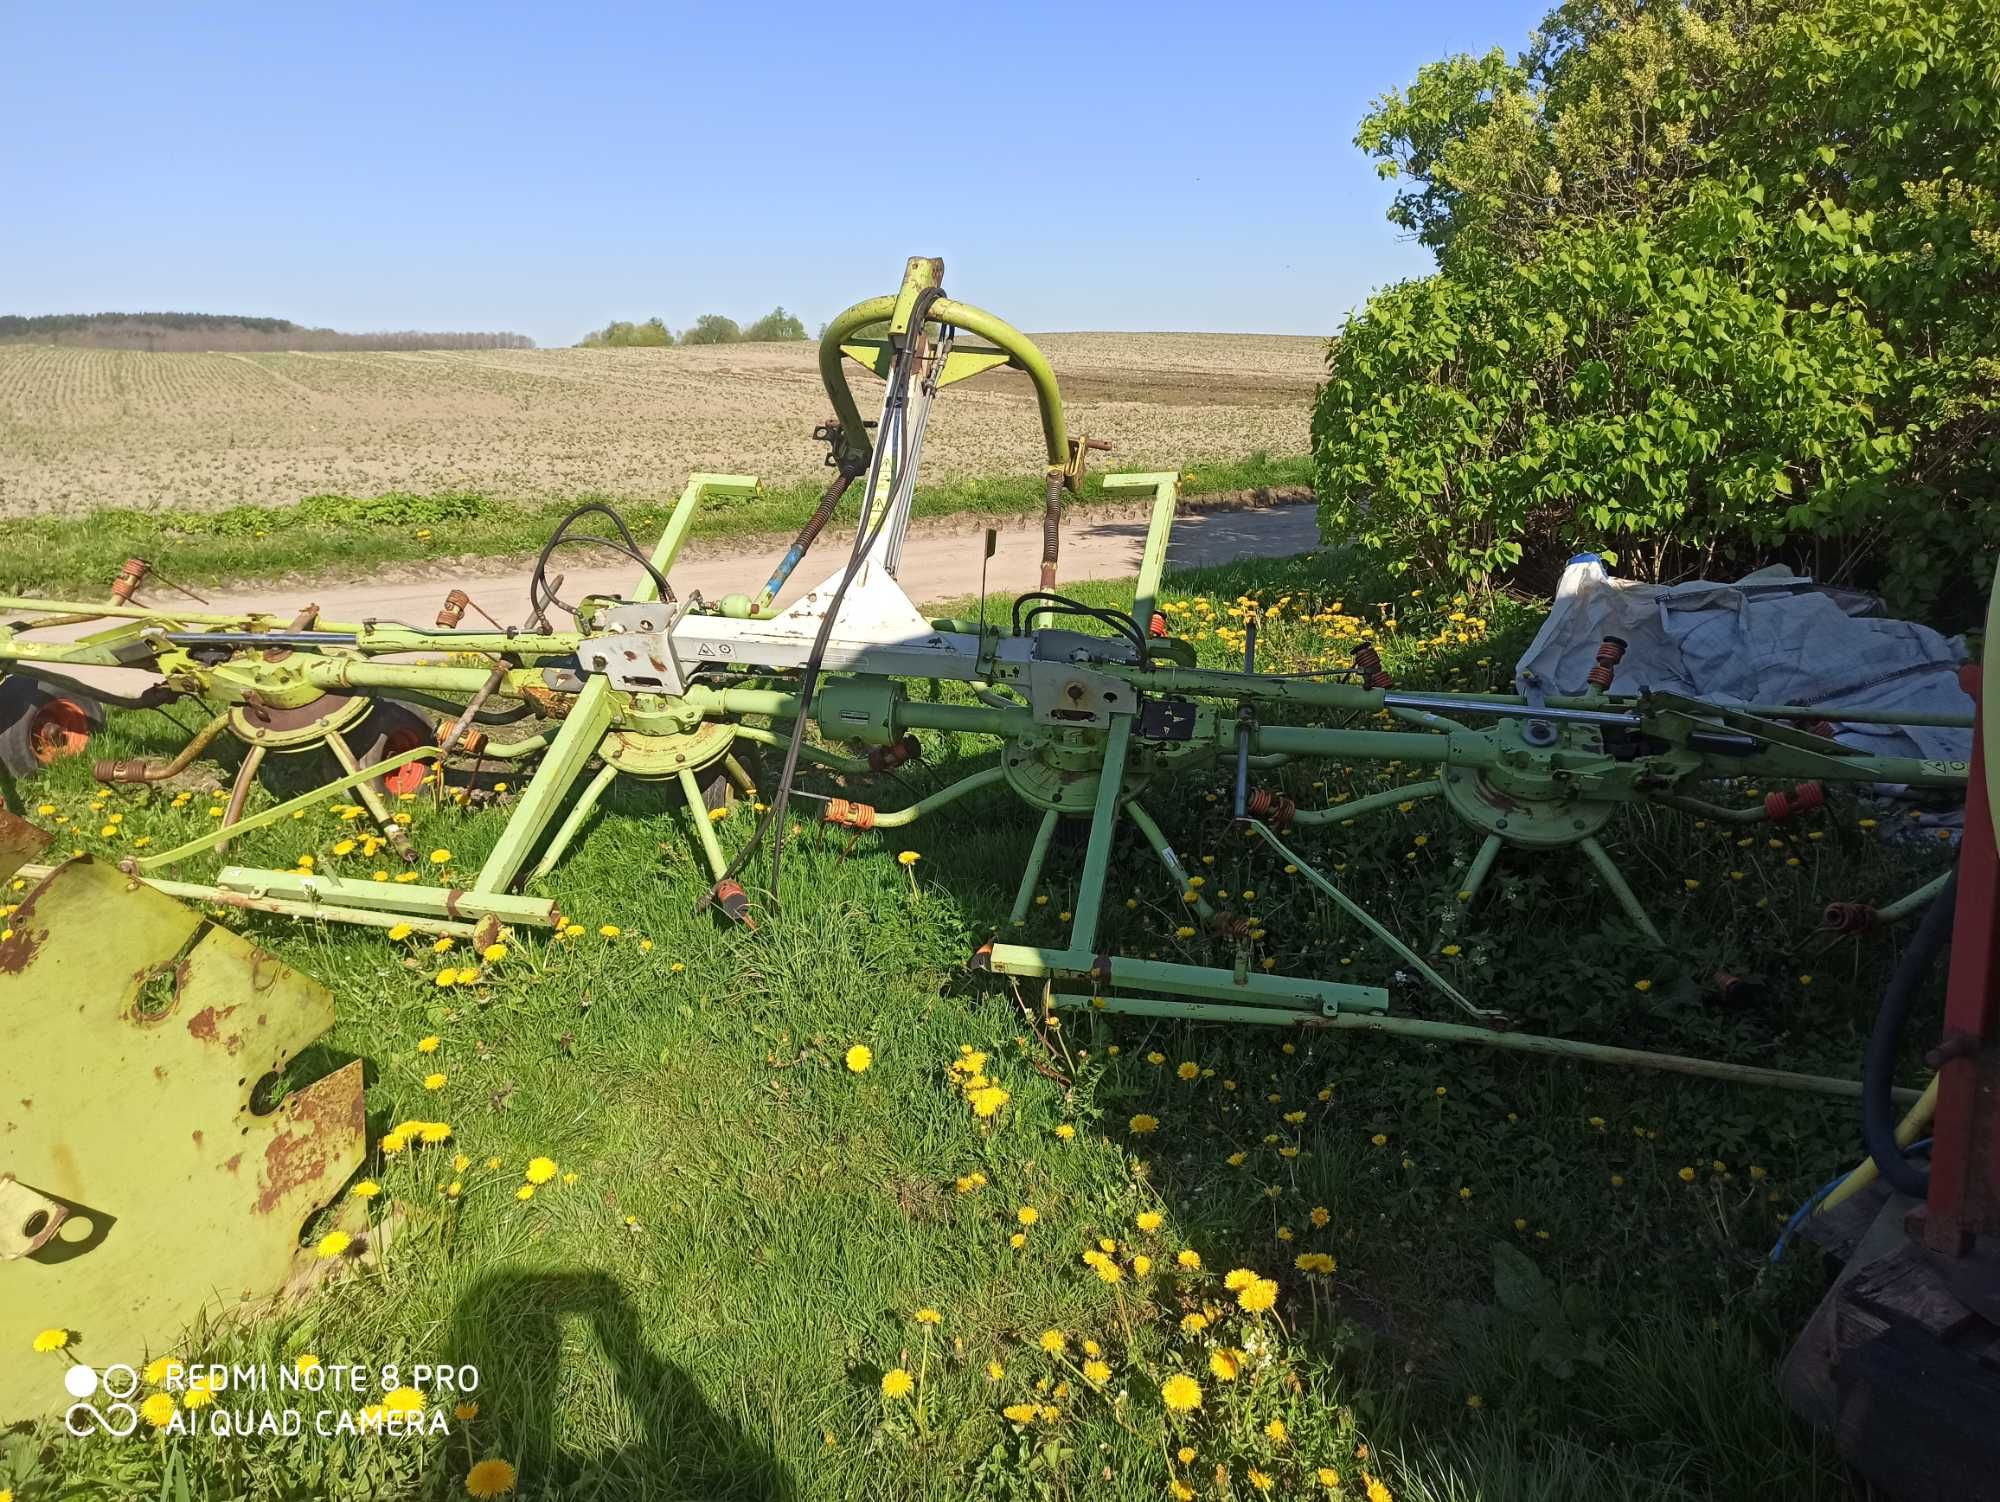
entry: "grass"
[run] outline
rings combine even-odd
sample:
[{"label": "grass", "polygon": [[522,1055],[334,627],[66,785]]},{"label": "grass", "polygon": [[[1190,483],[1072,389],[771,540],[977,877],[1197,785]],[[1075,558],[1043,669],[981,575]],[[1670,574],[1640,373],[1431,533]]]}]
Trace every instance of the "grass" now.
[{"label": "grass", "polygon": [[[12,561],[3,576],[8,591],[96,599],[109,589],[108,561],[136,555],[152,560],[172,580],[196,588],[292,575],[362,576],[383,568],[452,559],[532,556],[564,514],[583,500],[606,500],[622,509],[637,536],[658,532],[671,503],[588,495],[528,504],[463,490],[426,495],[392,493],[366,499],[314,495],[291,507],[239,506],[209,513],[104,509],[77,516],[24,518],[7,522]],[[748,498],[713,497],[702,507],[690,536],[699,541],[738,540],[749,534],[793,532],[812,515],[824,487],[818,481],[761,490]],[[917,518],[1018,515],[1041,511],[1042,485],[1031,476],[949,478],[926,486],[914,504]],[[1240,460],[1197,463],[1183,474],[1183,494],[1193,500],[1260,488],[1310,486],[1310,459],[1254,454]],[[1087,474],[1077,506],[1134,499],[1104,494],[1101,474]],[[840,515],[851,517],[855,503],[850,498]]]},{"label": "grass", "polygon": [[[1306,1031],[1180,1027],[1084,1015],[1057,1029],[966,977],[968,951],[1002,925],[1032,829],[1019,805],[987,797],[897,833],[800,832],[787,859],[787,909],[753,934],[688,916],[704,883],[683,814],[648,788],[623,784],[547,888],[581,926],[574,938],[522,935],[468,987],[433,984],[460,956],[363,932],[255,923],[260,941],[335,988],[341,1018],[317,1059],[366,1058],[371,1132],[409,1118],[449,1120],[452,1142],[370,1159],[386,1244],[341,1266],[335,1286],[271,1319],[201,1332],[180,1353],[244,1361],[467,1362],[479,1368],[478,1415],[434,1439],[64,1441],[49,1424],[10,1437],[0,1467],[18,1502],[67,1497],[450,1498],[482,1456],[516,1465],[527,1498],[1149,1498],[1372,1497],[1371,1480],[1401,1502],[1850,1496],[1831,1452],[1781,1411],[1771,1371],[1822,1286],[1809,1256],[1765,1260],[1784,1214],[1856,1153],[1851,1105],[1703,1082]],[[1566,1034],[1851,1075],[1892,942],[1848,947],[1807,966],[1794,952],[1828,897],[1884,898],[1918,884],[1940,861],[1840,795],[1816,824],[1752,843],[1674,814],[1621,820],[1608,840],[1670,939],[1666,957],[1643,950],[1575,859],[1509,857],[1444,965],[1478,1000]],[[1410,684],[1493,687],[1536,624],[1532,608],[1412,598],[1325,556],[1176,575],[1166,599],[1207,666],[1229,663],[1232,602],[1253,594],[1269,605],[1261,656],[1270,669],[1343,659],[1356,620],[1378,633],[1391,669]],[[1393,965],[1226,832],[1220,776],[1151,798],[1175,844],[1215,888],[1255,898],[1283,968],[1385,983]],[[1431,945],[1472,845],[1435,804],[1303,840],[1378,917]],[[201,791],[96,790],[73,762],[23,796],[78,849],[166,843],[211,825]],[[1142,848],[1119,851],[1106,940],[1128,952],[1211,956],[1174,936],[1181,905]],[[354,827],[322,813],[247,839],[231,860],[354,870],[332,847]],[[416,844],[472,870],[504,817],[408,803]],[[895,807],[992,753],[973,739],[928,736],[922,765],[854,795]],[[1360,763],[1285,773],[1302,802],[1372,791],[1410,772]],[[1722,958],[1773,983],[1767,1010],[1724,1014],[1701,1003],[1702,979]],[[181,736],[160,714],[117,715],[99,754],[162,753]],[[1058,850],[1027,935],[1053,942],[1080,857]],[[1279,1283],[1274,1311],[1244,1312],[1220,1275],[1242,1266]],[[982,1120],[963,1088],[967,1048],[1010,1099]],[[1203,1406],[1177,1413],[1161,1397],[1173,1374],[1199,1382]],[[199,1277],[200,1247],[164,1246],[162,1276]],[[525,1164],[544,1154],[560,1172],[522,1201]],[[1115,1284],[1082,1262],[1102,1238],[1114,1243]],[[1334,1258],[1331,1275],[1298,1270],[1302,1252]],[[885,1398],[883,1378],[900,1369],[914,1391]],[[1398,987],[1399,1010],[1432,1011],[1426,997]]]}]

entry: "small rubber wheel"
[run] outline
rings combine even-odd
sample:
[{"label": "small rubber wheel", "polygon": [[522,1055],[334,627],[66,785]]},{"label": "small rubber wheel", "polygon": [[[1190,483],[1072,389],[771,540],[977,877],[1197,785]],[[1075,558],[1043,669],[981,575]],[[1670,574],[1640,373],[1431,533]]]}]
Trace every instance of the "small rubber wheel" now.
[{"label": "small rubber wheel", "polygon": [[53,692],[32,683],[16,680],[0,684],[0,766],[15,777],[31,777],[59,759],[85,753],[104,719],[102,707],[96,700],[70,692]]},{"label": "small rubber wheel", "polygon": [[[381,759],[387,759],[427,745],[437,745],[437,731],[429,717],[417,709],[400,701],[386,699],[377,701],[374,708],[349,736],[349,743],[359,755],[365,755],[380,737],[384,742]],[[415,793],[432,770],[432,763],[419,761],[409,763],[386,774],[381,781],[390,794]]]}]

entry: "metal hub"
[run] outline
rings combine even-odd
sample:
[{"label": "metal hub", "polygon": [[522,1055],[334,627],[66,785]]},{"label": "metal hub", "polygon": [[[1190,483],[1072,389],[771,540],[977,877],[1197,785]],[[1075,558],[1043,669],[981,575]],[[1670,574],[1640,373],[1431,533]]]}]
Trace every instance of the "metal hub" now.
[{"label": "metal hub", "polygon": [[375,703],[369,697],[326,694],[295,708],[278,708],[239,704],[229,710],[231,733],[243,742],[282,754],[307,751],[322,745],[329,734],[351,729],[369,714]]},{"label": "metal hub", "polygon": [[708,722],[689,734],[656,735],[620,730],[606,735],[599,748],[599,754],[620,773],[643,779],[671,779],[683,771],[700,771],[719,761],[728,752],[735,736],[732,727],[722,722]]},{"label": "metal hub", "polygon": [[1616,802],[1584,794],[1576,773],[1562,763],[1603,754],[1598,729],[1578,724],[1559,728],[1553,746],[1536,746],[1529,742],[1524,721],[1502,721],[1492,732],[1502,745],[1500,760],[1489,766],[1451,768],[1443,777],[1445,801],[1461,819],[1486,834],[1497,835],[1511,845],[1548,850],[1576,843],[1600,831],[1619,807]]}]

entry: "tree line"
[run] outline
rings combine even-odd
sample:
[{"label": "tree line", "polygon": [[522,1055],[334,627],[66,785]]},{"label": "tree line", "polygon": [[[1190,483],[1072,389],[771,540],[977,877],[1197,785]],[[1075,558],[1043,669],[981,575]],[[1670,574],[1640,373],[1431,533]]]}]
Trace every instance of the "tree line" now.
[{"label": "tree line", "polygon": [[72,347],[180,352],[485,349],[533,349],[534,340],[515,332],[405,331],[347,333],[325,328],[308,328],[282,318],[176,312],[110,313],[0,316],[0,344],[48,344]]},{"label": "tree line", "polygon": [[738,343],[800,341],[809,337],[801,320],[780,306],[744,327],[723,314],[704,314],[685,330],[673,331],[657,316],[642,322],[615,320],[578,341],[583,348],[695,346]]}]

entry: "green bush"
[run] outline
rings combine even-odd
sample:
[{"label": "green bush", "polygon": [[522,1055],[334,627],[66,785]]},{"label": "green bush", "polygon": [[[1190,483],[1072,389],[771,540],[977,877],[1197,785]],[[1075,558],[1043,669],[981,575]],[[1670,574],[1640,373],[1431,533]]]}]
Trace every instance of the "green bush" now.
[{"label": "green bush", "polygon": [[1910,608],[1990,576],[2000,517],[1989,503],[2000,462],[1999,330],[2000,30],[1986,24],[1984,0],[1718,0],[1574,2],[1554,11],[1520,60],[1458,58],[1425,67],[1411,88],[1380,100],[1356,138],[1404,188],[1390,214],[1437,255],[1437,273],[1378,293],[1333,343],[1313,422],[1323,531],[1465,581],[1491,577],[1585,546],[1608,552],[1639,577],[1671,577],[1813,544],[1815,567],[1870,578]]}]

